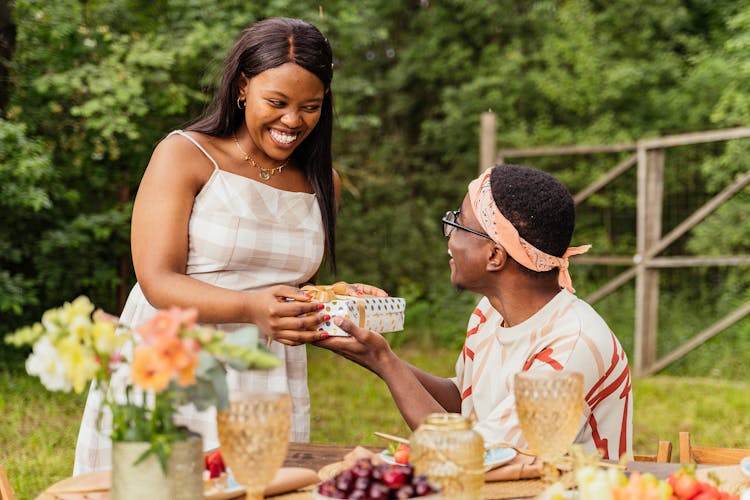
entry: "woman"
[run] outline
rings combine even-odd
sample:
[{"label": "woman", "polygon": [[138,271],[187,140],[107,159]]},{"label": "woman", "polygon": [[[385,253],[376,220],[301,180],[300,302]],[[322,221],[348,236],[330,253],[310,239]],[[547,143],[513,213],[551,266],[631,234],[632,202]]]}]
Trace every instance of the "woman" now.
[{"label": "woman", "polygon": [[[230,373],[230,389],[243,391],[268,390],[289,392],[293,401],[292,441],[309,441],[309,398],[304,344],[327,338],[327,333],[314,331],[314,326],[327,318],[298,286],[314,280],[325,254],[335,269],[335,217],[340,188],[331,158],[332,110],[332,51],[326,39],[313,25],[297,19],[271,18],[245,28],[226,60],[221,84],[205,116],[183,131],[174,131],[157,145],[140,185],[133,210],[131,244],[137,280],[120,318],[123,323],[136,326],[155,313],[155,309],[173,305],[198,308],[200,322],[232,331],[248,323],[255,324],[272,351],[282,360],[282,366],[265,374]],[[93,388],[89,395],[78,439],[74,475],[109,467],[110,442],[97,431],[96,420],[101,404],[101,393]],[[205,447],[217,446],[214,412],[184,412],[184,423],[203,435]],[[363,285],[350,285],[351,292],[385,293]]]}]

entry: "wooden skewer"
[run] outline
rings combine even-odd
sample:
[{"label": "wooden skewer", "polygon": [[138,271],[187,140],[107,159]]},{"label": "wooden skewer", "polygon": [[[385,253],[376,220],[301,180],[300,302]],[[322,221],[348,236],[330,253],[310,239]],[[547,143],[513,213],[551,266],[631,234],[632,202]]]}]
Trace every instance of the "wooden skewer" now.
[{"label": "wooden skewer", "polygon": [[[528,450],[517,447],[508,443],[496,443],[486,448],[486,450],[497,448],[510,448],[516,451],[517,453],[530,456],[536,456],[534,453]],[[409,443],[408,439],[393,435],[385,433],[379,432],[374,432],[374,434],[385,439],[396,442],[406,444],[408,445]]]},{"label": "wooden skewer", "polygon": [[389,434],[385,433],[377,432],[377,430],[374,434],[382,438],[392,441],[404,444],[409,444],[409,440],[404,438]]}]

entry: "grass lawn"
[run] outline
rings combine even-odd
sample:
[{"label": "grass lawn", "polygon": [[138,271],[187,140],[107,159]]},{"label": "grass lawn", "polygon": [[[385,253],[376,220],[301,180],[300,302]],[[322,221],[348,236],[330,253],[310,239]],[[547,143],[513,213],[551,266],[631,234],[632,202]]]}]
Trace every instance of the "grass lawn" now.
[{"label": "grass lawn", "polygon": [[[48,485],[71,474],[76,435],[85,397],[71,394],[48,393],[37,381],[17,370],[12,373],[0,369],[0,462],[7,468],[12,486],[19,500],[32,499]],[[750,413],[750,383],[712,379],[652,377],[635,382],[635,452],[655,453],[658,439],[671,440],[677,457],[678,431],[689,429],[695,442],[721,446],[750,446],[750,424],[747,417]],[[409,432],[397,411],[384,384],[371,373],[322,349],[309,348],[312,403],[312,441],[351,444],[386,445],[372,433],[377,430],[407,437]],[[433,349],[423,353],[413,347],[406,346],[398,349],[404,358],[426,370],[445,376],[451,375],[456,354],[453,349]]]}]

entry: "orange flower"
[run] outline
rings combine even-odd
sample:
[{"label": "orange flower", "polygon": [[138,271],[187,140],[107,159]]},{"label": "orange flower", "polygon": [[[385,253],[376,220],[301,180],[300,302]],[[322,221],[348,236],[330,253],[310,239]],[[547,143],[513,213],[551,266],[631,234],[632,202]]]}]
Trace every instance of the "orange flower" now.
[{"label": "orange flower", "polygon": [[164,338],[177,338],[180,326],[179,317],[170,313],[170,311],[164,310],[159,310],[155,316],[136,328],[136,332],[141,335],[144,342],[148,344],[154,344]]},{"label": "orange flower", "polygon": [[182,309],[175,307],[171,309],[176,309],[175,314],[178,314],[183,328],[189,330],[194,328],[196,324],[197,320],[198,313],[197,309],[193,308]]},{"label": "orange flower", "polygon": [[135,384],[146,390],[151,389],[158,393],[164,391],[168,386],[173,372],[170,370],[165,370],[164,365],[155,349],[147,344],[136,346],[134,353],[134,357],[131,369],[131,376]]},{"label": "orange flower", "polygon": [[186,352],[196,357],[203,348],[202,344],[196,339],[189,337],[183,337],[181,341]]},{"label": "orange flower", "polygon": [[153,345],[157,357],[164,370],[173,373],[183,369],[188,366],[192,366],[195,355],[187,350],[183,342],[178,338],[164,338]]},{"label": "orange flower", "polygon": [[199,360],[198,356],[191,357],[191,363],[185,366],[177,371],[177,381],[180,386],[184,387],[195,384],[197,381],[195,374],[199,364]]},{"label": "orange flower", "polygon": [[188,309],[184,309],[174,306],[167,310],[159,310],[155,316],[136,328],[136,332],[141,335],[144,342],[150,344],[155,344],[164,338],[175,339],[178,337],[181,329],[190,329],[194,328],[197,318],[197,310],[193,308]]}]

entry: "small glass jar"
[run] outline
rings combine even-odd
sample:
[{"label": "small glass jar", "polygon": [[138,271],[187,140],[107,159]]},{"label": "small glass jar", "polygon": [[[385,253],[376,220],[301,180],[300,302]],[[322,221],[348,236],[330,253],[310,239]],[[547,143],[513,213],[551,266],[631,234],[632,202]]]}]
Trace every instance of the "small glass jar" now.
[{"label": "small glass jar", "polygon": [[431,482],[441,486],[441,498],[461,500],[474,500],[482,498],[484,479],[484,444],[481,435],[473,430],[469,419],[459,414],[451,413],[435,413],[427,416],[422,423],[410,436],[410,461],[413,465],[416,474],[425,474]]}]

